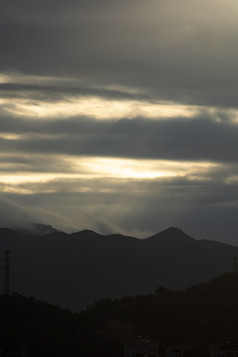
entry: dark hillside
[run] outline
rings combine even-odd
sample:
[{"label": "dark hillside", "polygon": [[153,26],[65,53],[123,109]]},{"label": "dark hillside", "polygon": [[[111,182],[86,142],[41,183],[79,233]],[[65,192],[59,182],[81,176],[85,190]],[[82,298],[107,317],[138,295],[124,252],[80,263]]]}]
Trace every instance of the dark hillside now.
[{"label": "dark hillside", "polygon": [[164,344],[176,345],[180,344],[187,345],[197,345],[201,344],[208,345],[214,343],[222,343],[225,341],[230,341],[237,342],[238,330],[238,274],[228,273],[207,283],[202,283],[196,286],[190,288],[185,291],[175,291],[173,292],[162,287],[158,288],[155,294],[136,296],[138,297],[126,297],[120,300],[111,301],[103,300],[96,303],[90,312],[99,323],[98,330],[103,330],[111,322],[119,321],[129,326],[133,326],[145,334]]},{"label": "dark hillside", "polygon": [[17,232],[6,229],[0,229],[0,267],[3,266],[4,250],[10,250],[11,265],[10,270],[12,291],[16,291],[25,296],[34,296],[39,299],[78,311],[82,310],[102,298],[118,298],[149,293],[161,285],[171,289],[185,289],[202,281],[208,281],[213,277],[232,270],[234,256],[238,256],[238,248],[217,242],[195,240],[177,228],[170,228],[162,232],[143,240],[116,234],[104,236],[88,230],[71,234],[67,234],[55,231],[45,235],[36,235]]},{"label": "dark hillside", "polygon": [[82,338],[82,330],[79,317],[68,310],[64,310],[56,306],[50,305],[44,302],[37,301],[33,298],[25,298],[17,294],[10,296],[0,296],[0,347],[26,347],[30,357],[33,356],[57,356],[74,356],[76,352],[80,352],[79,346],[79,342]]},{"label": "dark hillside", "polygon": [[206,283],[202,283],[183,291],[172,291],[160,286],[154,294],[142,295],[113,300],[105,299],[99,301],[82,313],[76,314],[44,302],[40,302],[32,298],[25,298],[17,294],[10,296],[0,296],[0,346],[26,346],[29,352],[29,356],[75,356],[82,355],[88,357],[108,357],[112,356],[123,357],[123,345],[129,341],[133,341],[138,335],[158,341],[161,347],[181,345],[186,347],[186,356],[193,356],[197,349],[196,356],[201,356],[201,349],[208,352],[210,345],[227,341],[238,343],[238,274],[228,273]]}]

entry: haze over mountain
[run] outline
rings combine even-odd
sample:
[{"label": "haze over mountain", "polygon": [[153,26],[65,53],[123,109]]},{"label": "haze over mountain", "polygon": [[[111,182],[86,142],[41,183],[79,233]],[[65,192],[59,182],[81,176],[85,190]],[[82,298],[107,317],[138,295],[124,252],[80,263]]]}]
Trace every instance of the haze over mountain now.
[{"label": "haze over mountain", "polygon": [[27,296],[32,296],[78,311],[85,308],[101,298],[117,298],[128,295],[134,295],[154,292],[158,286],[163,286],[173,289],[183,289],[221,274],[233,270],[233,257],[238,255],[238,247],[231,246],[220,242],[205,240],[196,240],[177,228],[170,228],[146,239],[141,239],[123,236],[118,234],[104,236],[89,230],[82,231],[71,234],[55,231],[49,234],[39,236],[39,235],[2,228],[0,232],[0,266],[3,266],[3,252],[7,249],[11,251],[11,270],[10,268],[12,290]]},{"label": "haze over mountain", "polygon": [[16,227],[10,227],[15,231],[17,231],[21,233],[26,233],[40,235],[45,235],[50,233],[59,232],[59,230],[55,229],[53,226],[35,222],[33,223],[22,226]]}]

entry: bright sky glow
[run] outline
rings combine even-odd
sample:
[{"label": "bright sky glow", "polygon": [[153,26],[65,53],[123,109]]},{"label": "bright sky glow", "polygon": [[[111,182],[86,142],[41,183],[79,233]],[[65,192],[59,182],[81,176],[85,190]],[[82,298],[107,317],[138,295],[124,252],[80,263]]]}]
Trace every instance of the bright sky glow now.
[{"label": "bright sky glow", "polygon": [[[139,178],[150,179],[165,177],[185,176],[197,173],[203,173],[219,165],[217,164],[205,162],[198,163],[192,162],[183,162],[160,160],[142,160],[107,158],[93,158],[89,161],[87,157],[79,160],[79,166],[87,168],[88,172],[92,175],[107,177],[141,179]],[[72,165],[77,168],[77,159],[73,160]]]},{"label": "bright sky glow", "polygon": [[[98,96],[91,96],[87,95],[78,96],[62,95],[60,100],[49,101],[37,98],[28,99],[28,91],[22,91],[20,97],[12,97],[0,98],[0,102],[2,110],[17,116],[44,119],[54,118],[55,119],[78,116],[86,116],[101,120],[104,120],[141,117],[153,119],[172,118],[178,117],[187,118],[194,118],[202,109],[213,116],[215,121],[220,122],[221,118],[216,115],[217,107],[210,107],[191,105],[187,105],[170,101],[155,101],[120,99],[108,99]],[[19,73],[0,73],[0,84],[36,85],[36,83],[40,86],[56,86],[60,88],[66,86],[77,88],[78,85],[84,85],[83,79],[80,81],[74,78],[26,75]],[[142,94],[139,89],[120,85],[105,85],[104,90],[119,91],[126,94]],[[220,108],[218,113],[229,113],[231,122],[238,123],[238,110],[235,108]],[[94,89],[102,89],[94,84]]]},{"label": "bright sky glow", "polygon": [[[6,164],[2,163],[1,167],[0,184],[4,185],[4,191],[31,193],[37,190],[37,186],[31,186],[27,187],[27,185],[46,183],[52,181],[59,180],[67,181],[84,179],[103,178],[109,179],[113,178],[120,179],[142,179],[146,180],[163,178],[168,177],[186,177],[191,179],[195,179],[205,174],[210,170],[220,165],[203,161],[199,163],[193,162],[182,162],[158,160],[143,160],[121,159],[116,159],[95,157],[90,159],[85,157],[81,158],[61,158],[67,167],[71,167],[70,173],[61,172],[55,173],[47,173],[17,172],[11,173],[9,170],[13,164]],[[84,187],[80,186],[79,191],[89,191],[90,187]],[[57,185],[47,190],[51,192],[58,189]]]},{"label": "bright sky glow", "polygon": [[124,100],[109,100],[97,97],[68,97],[64,101],[54,102],[43,102],[35,100],[21,99],[1,99],[2,108],[6,111],[15,115],[42,118],[54,118],[80,116],[87,116],[99,119],[119,119],[124,117],[129,118],[141,117],[152,118],[171,118],[179,116],[189,118],[194,116],[197,112],[197,108],[173,103],[163,103],[165,102],[152,103],[140,101]]},{"label": "bright sky glow", "polygon": [[20,73],[11,73],[7,72],[9,73],[0,73],[0,83],[7,84],[36,84],[36,83],[40,85],[47,84],[53,84],[57,83],[58,84],[63,82],[65,83],[68,79],[71,82],[75,80],[72,78],[64,78],[49,76],[48,76],[26,75],[19,72]]},{"label": "bright sky glow", "polygon": [[0,139],[11,140],[18,140],[24,138],[24,135],[9,133],[0,133]]}]

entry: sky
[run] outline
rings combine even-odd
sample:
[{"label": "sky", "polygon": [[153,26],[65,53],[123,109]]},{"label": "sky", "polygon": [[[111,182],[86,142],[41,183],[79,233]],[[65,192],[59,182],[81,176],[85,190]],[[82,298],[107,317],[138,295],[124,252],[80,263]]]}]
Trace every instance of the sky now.
[{"label": "sky", "polygon": [[124,0],[118,1],[110,0],[10,0],[0,2],[0,225],[5,227],[22,226],[35,222],[50,224],[67,232],[89,229],[105,234],[116,233],[145,237],[172,226],[177,227],[196,238],[218,240],[238,245],[238,20],[238,2],[234,0]]}]

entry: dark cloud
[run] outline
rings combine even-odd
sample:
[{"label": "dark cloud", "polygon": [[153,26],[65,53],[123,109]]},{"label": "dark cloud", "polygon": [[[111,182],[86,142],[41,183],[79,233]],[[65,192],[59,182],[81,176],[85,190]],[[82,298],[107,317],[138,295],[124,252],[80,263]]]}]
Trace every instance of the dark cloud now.
[{"label": "dark cloud", "polygon": [[219,1],[214,12],[214,3],[210,0],[205,3],[192,2],[193,6],[187,0],[183,0],[179,6],[176,1],[158,1],[150,0],[149,4],[142,1],[123,1],[119,3],[104,1],[89,1],[87,5],[85,1],[37,2],[1,2],[1,36],[0,40],[1,48],[0,69],[5,70],[12,69],[32,73],[66,76],[70,75],[91,84],[118,84],[136,87],[149,92],[156,98],[175,97],[199,104],[208,102],[223,105],[236,105],[237,91],[237,75],[235,70],[238,56],[237,36],[238,28],[234,14],[238,10],[235,3]]},{"label": "dark cloud", "polygon": [[191,119],[178,118],[165,120],[133,119],[126,119],[114,121],[102,121],[85,118],[79,118],[56,120],[29,120],[2,118],[0,125],[2,133],[28,134],[22,138],[12,140],[1,138],[0,143],[1,152],[19,152],[26,153],[80,155],[115,157],[194,161],[237,162],[238,156],[237,138],[238,134],[238,126],[229,121],[220,122],[214,119],[219,120],[219,116],[215,117],[199,117]]},{"label": "dark cloud", "polygon": [[[238,94],[236,90],[226,89],[225,88],[217,90],[215,89],[210,91],[199,89],[184,89],[179,91],[178,88],[157,88],[155,94],[146,87],[140,88],[137,93],[130,92],[130,85],[128,91],[108,89],[103,86],[96,88],[87,85],[81,86],[73,81],[73,79],[69,80],[65,79],[62,83],[52,78],[52,84],[40,84],[34,83],[30,84],[16,83],[0,83],[0,93],[2,98],[26,98],[26,96],[30,99],[51,102],[62,100],[70,100],[70,97],[90,97],[92,96],[104,99],[131,100],[138,100],[147,103],[156,103],[156,101],[170,101],[178,104],[191,105],[210,107],[214,107],[222,109],[229,109],[237,108],[238,98]],[[36,77],[34,81],[38,81]]]}]

